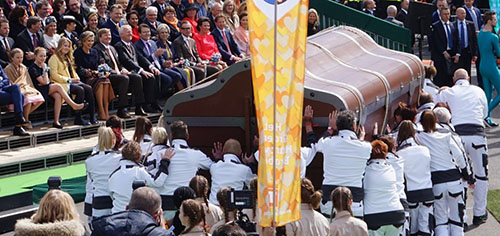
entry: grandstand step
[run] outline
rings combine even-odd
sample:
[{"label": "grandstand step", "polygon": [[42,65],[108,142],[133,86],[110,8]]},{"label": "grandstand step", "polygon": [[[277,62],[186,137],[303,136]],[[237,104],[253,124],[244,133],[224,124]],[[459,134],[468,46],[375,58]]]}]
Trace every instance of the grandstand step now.
[{"label": "grandstand step", "polygon": [[29,205],[27,206],[21,207],[5,211],[0,212],[0,233],[4,233],[6,232],[13,231],[14,229],[15,224],[18,219],[24,218],[28,218],[30,217],[37,211],[38,207],[34,205]]}]

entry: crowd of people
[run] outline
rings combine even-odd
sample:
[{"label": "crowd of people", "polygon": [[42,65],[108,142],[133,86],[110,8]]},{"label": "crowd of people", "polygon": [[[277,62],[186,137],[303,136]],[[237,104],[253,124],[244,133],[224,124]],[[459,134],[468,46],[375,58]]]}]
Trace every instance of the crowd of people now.
[{"label": "crowd of people", "polygon": [[[44,103],[53,100],[54,112],[53,128],[63,129],[63,125],[59,120],[62,103],[66,103],[75,111],[74,124],[79,125],[91,125],[109,119],[109,103],[117,97],[117,115],[121,118],[131,118],[126,108],[135,107],[135,115],[143,116],[160,111],[157,101],[167,98],[177,91],[205,78],[250,55],[248,28],[248,20],[245,1],[198,0],[194,1],[180,0],[7,0],[0,2],[0,105],[10,105],[10,110],[14,110],[15,122],[14,135],[27,136],[26,130],[32,127],[28,116]],[[128,92],[132,93],[134,104],[129,104]],[[88,115],[88,121],[82,117],[83,111]]]}]

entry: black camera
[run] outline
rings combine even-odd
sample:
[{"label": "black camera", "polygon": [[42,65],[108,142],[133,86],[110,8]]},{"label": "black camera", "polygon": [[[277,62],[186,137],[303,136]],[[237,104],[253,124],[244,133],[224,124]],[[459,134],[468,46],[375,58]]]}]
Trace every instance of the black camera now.
[{"label": "black camera", "polygon": [[256,232],[256,228],[257,224],[249,219],[248,215],[242,212],[242,209],[253,209],[255,204],[254,200],[253,191],[249,190],[236,190],[232,189],[227,193],[228,205],[228,209],[233,210],[238,209],[238,218],[234,221],[249,235],[258,235]]},{"label": "black camera", "polygon": [[145,187],[146,185],[146,181],[144,180],[134,180],[132,184],[133,191],[134,190],[135,190],[141,187]]},{"label": "black camera", "polygon": [[62,181],[61,177],[59,176],[52,176],[48,178],[47,182],[48,186],[48,190],[56,189],[60,190],[62,188],[60,188]]}]

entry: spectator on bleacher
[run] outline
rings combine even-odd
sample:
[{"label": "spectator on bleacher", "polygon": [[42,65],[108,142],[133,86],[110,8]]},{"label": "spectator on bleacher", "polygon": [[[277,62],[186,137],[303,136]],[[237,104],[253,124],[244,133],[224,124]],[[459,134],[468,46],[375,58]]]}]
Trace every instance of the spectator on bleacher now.
[{"label": "spectator on bleacher", "polygon": [[[99,27],[98,16],[97,12],[91,11],[93,12],[90,12],[86,19],[88,23],[86,27],[84,29],[84,33],[85,31],[89,31],[91,32],[95,35],[97,35],[97,31],[99,30],[98,25]],[[97,41],[97,38],[96,39]]]},{"label": "spectator on bleacher", "polygon": [[20,236],[47,235],[63,235],[80,236],[85,235],[85,229],[80,220],[79,215],[72,197],[67,193],[63,191],[54,189],[47,192],[40,201],[38,211],[29,219],[22,219],[18,220],[15,226],[15,235]]},{"label": "spectator on bleacher", "polygon": [[190,236],[207,236],[207,230],[205,224],[205,212],[202,205],[198,201],[191,199],[186,199],[182,204],[179,210],[179,217],[182,224],[187,228],[179,235]]},{"label": "spectator on bleacher", "polygon": [[[159,112],[159,108],[156,99],[156,90],[157,78],[154,76],[158,76],[161,72],[137,51],[136,47],[131,43],[132,35],[132,30],[130,26],[125,25],[120,28],[120,36],[121,40],[116,44],[114,45],[119,56],[119,61],[127,70],[142,75],[143,89],[145,98],[146,106],[136,106],[136,112],[142,115],[147,115],[144,111],[154,113]],[[147,71],[143,68],[146,68],[150,71]]]},{"label": "spectator on bleacher", "polygon": [[111,115],[109,119],[106,122],[106,127],[110,127],[113,131],[115,135],[115,144],[113,148],[113,150],[120,150],[121,147],[125,144],[129,142],[129,140],[127,140],[123,134],[122,125],[122,119],[119,117],[115,115]]},{"label": "spectator on bleacher", "polygon": [[172,42],[179,36],[181,35],[180,28],[180,22],[177,17],[176,19],[176,14],[175,9],[171,6],[166,6],[165,11],[163,19],[165,23],[169,26],[170,31],[170,35],[169,40]]},{"label": "spectator on bleacher", "polygon": [[447,3],[446,0],[437,0],[436,5],[436,11],[433,12],[432,17],[432,24],[433,24],[440,21],[445,21],[441,19],[441,16],[440,9],[444,7],[447,7]]},{"label": "spectator on bleacher", "polygon": [[36,3],[36,8],[35,6],[36,15],[34,16],[37,16],[41,18],[43,27],[45,27],[44,23],[46,19],[49,15],[49,9],[51,8],[50,3],[46,0],[41,0]]},{"label": "spectator on bleacher", "polygon": [[105,72],[99,72],[98,69],[100,61],[98,51],[92,47],[96,38],[93,33],[89,31],[85,31],[80,38],[80,46],[75,50],[74,55],[77,74],[82,81],[92,87],[97,105],[98,120],[105,121],[109,118],[109,104],[115,97],[111,83],[107,77]]},{"label": "spectator on bleacher", "polygon": [[215,21],[215,17],[220,14],[222,13],[222,4],[218,2],[216,2],[211,6],[210,10],[210,14],[209,12],[208,18],[210,19],[210,31],[212,31],[216,28]]},{"label": "spectator on bleacher", "polygon": [[16,1],[14,0],[5,0],[0,2],[0,8],[4,9],[3,10],[3,13],[5,17],[8,17],[12,9],[14,9],[16,6]]},{"label": "spectator on bleacher", "polygon": [[[85,185],[90,186],[90,193],[92,197],[91,206],[92,204],[92,216],[94,219],[105,215],[110,215],[113,206],[108,187],[108,178],[120,165],[120,153],[114,149],[115,142],[116,144],[115,134],[111,128],[107,127],[100,127],[98,130],[98,137],[97,152],[91,155],[86,159],[85,163],[87,178],[88,182]],[[85,189],[89,190],[89,186]]]},{"label": "spectator on bleacher", "polygon": [[79,39],[79,35],[76,31],[76,30],[78,23],[74,17],[70,15],[64,15],[62,18],[62,25],[63,31],[60,36],[69,39],[72,43],[73,50],[75,50],[78,44]]},{"label": "spectator on bleacher", "polygon": [[351,191],[346,187],[337,187],[332,191],[331,195],[331,199],[333,207],[331,216],[333,216],[333,210],[335,209],[336,212],[335,217],[330,224],[330,236],[347,236],[351,235],[364,236],[368,236],[368,230],[367,226],[365,222],[357,218],[353,217],[351,206],[353,199]]},{"label": "spectator on bleacher", "polygon": [[0,67],[0,105],[6,105],[13,104],[15,126],[13,130],[13,134],[19,136],[29,136],[29,134],[24,130],[23,126],[26,126],[30,123],[24,119],[23,112],[23,105],[24,97],[20,89],[19,85],[16,84],[10,85],[10,79],[6,76],[2,67]]},{"label": "spectator on bleacher", "polygon": [[431,33],[429,37],[429,42],[431,53],[431,57],[437,70],[437,74],[433,82],[438,86],[452,86],[452,70],[456,65],[452,63],[453,58],[457,52],[459,44],[457,36],[459,35],[455,33],[456,28],[449,22],[450,16],[450,10],[446,7],[440,8],[441,20],[434,23],[431,28]]},{"label": "spectator on bleacher", "polygon": [[4,12],[4,8],[0,5],[0,19],[6,19]]},{"label": "spectator on bleacher", "polygon": [[169,5],[173,7],[175,11],[176,15],[175,17],[178,19],[183,19],[184,17],[185,4],[184,6],[181,2],[181,0],[170,0]]},{"label": "spectator on bleacher", "polygon": [[307,36],[310,36],[316,34],[319,30],[319,16],[316,10],[312,8],[308,10],[308,25]]},{"label": "spectator on bleacher", "polygon": [[146,187],[140,187],[131,193],[131,197],[127,207],[127,211],[120,212],[107,217],[100,218],[92,222],[93,230],[92,235],[98,236],[121,235],[137,235],[160,236],[174,236],[166,230],[161,208],[161,198],[153,189]]},{"label": "spectator on bleacher", "polygon": [[375,10],[376,4],[374,0],[364,0],[363,3],[363,12],[364,12],[370,15],[375,16]]},{"label": "spectator on bleacher", "polygon": [[395,19],[398,20],[404,24],[406,24],[406,18],[408,14],[409,2],[409,0],[402,0],[400,6],[400,10],[396,16]]},{"label": "spectator on bleacher", "polygon": [[188,186],[193,189],[197,195],[195,200],[202,204],[205,214],[205,222],[210,228],[216,223],[222,219],[223,213],[221,209],[217,206],[209,202],[208,199],[209,182],[205,177],[200,175],[196,175],[196,176],[192,178]]},{"label": "spectator on bleacher", "polygon": [[155,19],[161,23],[164,23],[163,18],[165,11],[166,7],[170,5],[169,4],[165,2],[167,2],[167,0],[156,0],[150,5],[152,6],[156,8],[157,8],[157,19]]},{"label": "spectator on bleacher", "polygon": [[[54,16],[56,18],[57,22],[61,21],[62,17],[66,11],[67,6],[66,5],[66,1],[64,0],[54,0],[52,4],[52,8],[53,10],[50,16]],[[60,32],[60,28],[58,26],[58,32]]]},{"label": "spectator on bleacher", "polygon": [[52,55],[57,47],[59,41],[61,37],[61,35],[57,34],[57,26],[58,22],[54,16],[50,16],[46,19],[45,23],[45,27],[43,36],[44,38],[44,43],[43,48],[44,46],[48,50],[49,56]]},{"label": "spectator on bleacher", "polygon": [[96,0],[95,2],[97,9],[98,21],[98,25],[102,25],[105,21],[106,22],[109,17],[108,4],[109,3],[108,0]]},{"label": "spectator on bleacher", "polygon": [[456,67],[465,69],[471,75],[471,63],[476,61],[478,57],[478,50],[477,37],[475,31],[474,23],[466,20],[466,10],[460,6],[456,11],[456,15],[457,19],[453,24],[456,30],[455,33],[458,40],[457,54],[454,59],[454,63],[456,63]]},{"label": "spectator on bleacher", "polygon": [[79,36],[83,31],[83,27],[88,24],[85,18],[88,14],[90,12],[88,8],[84,7],[81,3],[81,0],[68,0],[67,3],[68,8],[65,14],[67,16],[73,16],[77,22],[75,31]]},{"label": "spectator on bleacher", "polygon": [[229,65],[231,65],[241,60],[245,56],[241,52],[233,37],[231,32],[227,29],[225,29],[226,25],[225,17],[223,15],[219,15],[215,17],[216,27],[217,28],[212,31],[212,35],[217,43],[219,51],[222,56],[222,60]]},{"label": "spectator on bleacher", "polygon": [[198,9],[197,15],[199,17],[197,18],[202,17],[207,17],[208,15],[208,5],[206,0],[195,0],[194,3],[194,4]]},{"label": "spectator on bleacher", "polygon": [[44,45],[43,33],[41,31],[42,25],[41,21],[39,17],[34,16],[28,18],[27,23],[27,28],[17,35],[15,45],[15,47],[19,48],[25,53],[24,58],[23,64],[27,66],[31,65],[34,60],[34,54],[33,52],[36,47]]},{"label": "spectator on bleacher", "polygon": [[64,126],[59,122],[61,107],[63,101],[67,102],[70,107],[74,110],[80,110],[84,108],[84,104],[80,103],[80,104],[75,103],[61,85],[56,83],[51,83],[49,77],[49,68],[45,62],[47,57],[46,54],[46,49],[42,47],[39,47],[34,50],[35,58],[34,63],[29,66],[28,70],[29,74],[32,81],[35,87],[42,95],[47,102],[50,95],[54,100],[54,120],[52,124],[52,127],[61,129]]},{"label": "spectator on bleacher", "polygon": [[217,193],[219,189],[225,186],[229,186],[236,190],[242,190],[244,187],[249,185],[250,181],[255,175],[249,167],[242,163],[240,157],[242,154],[241,146],[238,140],[233,139],[229,139],[224,143],[223,150],[223,160],[218,162],[214,164],[210,167],[210,172],[212,179],[212,184],[211,189],[210,200],[213,204],[218,205],[217,198]]},{"label": "spectator on bleacher", "polygon": [[182,19],[182,21],[188,21],[190,24],[192,28],[191,31],[193,35],[193,37],[199,33],[198,26],[198,18],[197,13],[199,10],[194,4],[190,4],[185,8],[184,12],[185,18]]},{"label": "spectator on bleacher", "polygon": [[[239,16],[244,12],[248,12],[247,4],[246,0],[245,2],[241,2],[238,7],[237,11],[237,15]],[[240,16],[240,20],[241,22],[241,18]]]},{"label": "spectator on bleacher", "polygon": [[8,36],[9,34],[10,28],[8,20],[4,19],[0,19],[0,45],[1,43],[0,50],[0,64],[4,69],[9,63],[9,55],[8,55],[12,49],[14,45],[14,39]]},{"label": "spectator on bleacher", "polygon": [[136,48],[138,53],[148,60],[154,67],[161,72],[157,75],[159,78],[159,85],[157,89],[159,92],[158,97],[163,98],[167,97],[173,94],[172,90],[175,85],[182,80],[181,74],[171,69],[167,68],[163,66],[165,59],[163,58],[164,50],[163,48],[158,48],[155,42],[150,39],[151,34],[150,29],[146,24],[141,24],[139,27],[139,31],[141,39],[134,44]]},{"label": "spectator on bleacher", "polygon": [[146,8],[148,5],[147,0],[132,0],[132,4],[131,5],[130,10],[134,10],[138,12],[139,16],[139,24],[144,22],[146,19]]},{"label": "spectator on bleacher", "polygon": [[28,19],[28,15],[24,6],[16,6],[15,8],[11,10],[10,14],[8,16],[10,28],[9,37],[16,39],[18,35],[19,34],[24,30],[26,29],[27,19]]},{"label": "spectator on bleacher", "polygon": [[140,39],[139,28],[139,14],[134,9],[126,14],[127,23],[131,26],[132,30],[132,42],[135,43]]},{"label": "spectator on bleacher", "polygon": [[158,27],[160,23],[157,19],[158,12],[157,8],[153,6],[149,6],[146,10],[146,18],[144,22],[150,29],[151,39],[156,40],[157,38],[157,27]]},{"label": "spectator on bleacher", "polygon": [[136,121],[135,122],[135,129],[132,140],[140,144],[141,148],[141,152],[144,156],[145,155],[149,154],[152,138],[151,136],[153,127],[152,122],[146,117],[137,117]]},{"label": "spectator on bleacher", "polygon": [[327,219],[320,213],[314,210],[319,208],[320,202],[322,198],[322,194],[321,191],[315,191],[314,187],[311,181],[304,177],[301,181],[301,205],[300,203],[301,218],[297,221],[286,224],[286,236],[303,235],[329,235],[330,227]]},{"label": "spectator on bleacher", "polygon": [[479,32],[483,25],[483,21],[480,10],[477,7],[473,6],[474,2],[474,0],[465,0],[464,3],[465,3],[464,7],[466,11],[466,20],[471,21],[474,23],[476,33],[477,32]]},{"label": "spectator on bleacher", "polygon": [[117,4],[115,4],[110,7],[109,12],[110,12],[110,16],[107,20],[107,21],[103,23],[100,27],[101,28],[109,28],[112,36],[111,45],[114,45],[120,41],[119,29],[124,25],[121,21],[123,12],[122,6]]},{"label": "spectator on bleacher", "polygon": [[195,192],[189,187],[180,187],[174,190],[173,197],[169,201],[165,202],[165,199],[162,199],[164,205],[166,203],[169,207],[175,210],[170,214],[164,210],[164,215],[166,219],[170,219],[167,222],[170,228],[173,225],[174,229],[173,231],[175,235],[179,235],[183,232],[185,228],[182,224],[179,217],[180,213],[179,210],[181,206],[183,201],[189,199],[195,199],[196,197]]},{"label": "spectator on bleacher", "polygon": [[121,21],[122,23],[126,23],[125,18],[124,20],[125,14],[126,12],[130,12],[131,11],[130,7],[131,5],[129,0],[115,0],[115,4],[117,4],[121,6],[122,6],[123,13],[123,17]]},{"label": "spectator on bleacher", "polygon": [[216,196],[219,203],[219,206],[223,213],[223,219],[219,221],[210,228],[210,234],[214,234],[212,233],[219,227],[228,223],[229,222],[237,220],[237,209],[229,210],[229,204],[227,196],[228,196],[228,192],[231,191],[231,188],[226,186],[219,189]]},{"label": "spectator on bleacher", "polygon": [[[231,32],[229,33],[234,34],[235,30],[239,27],[239,17],[238,17],[235,4],[233,0],[226,0],[223,5],[222,11],[222,15],[223,15],[225,20],[225,24],[224,28],[226,28]],[[217,25],[217,19],[216,21],[215,19],[216,23]]]},{"label": "spectator on bleacher", "polygon": [[165,184],[168,173],[168,168],[170,160],[175,153],[172,149],[168,149],[162,157],[162,161],[160,163],[157,174],[154,176],[147,172],[143,166],[138,163],[141,157],[141,148],[138,142],[132,141],[123,146],[121,153],[122,158],[120,161],[120,167],[113,172],[109,177],[109,181],[108,183],[110,194],[113,200],[113,205],[112,212],[114,213],[125,210],[132,194],[132,185],[135,180],[141,180],[145,181],[147,186],[156,187],[160,187]]},{"label": "spectator on bleacher", "polygon": [[[45,102],[45,101],[41,93],[36,89],[31,80],[26,66],[22,64],[23,58],[23,51],[18,48],[14,48],[10,54],[11,62],[5,69],[5,73],[10,80],[10,83],[19,85],[21,92],[24,96],[24,102],[23,107],[24,119],[30,123],[29,119],[29,115]],[[26,127],[32,128],[31,124]]]},{"label": "spectator on bleacher", "polygon": [[36,14],[36,10],[35,12],[36,7],[36,3],[37,4],[35,0],[17,0],[19,6],[25,6],[27,10],[28,16],[35,16]]},{"label": "spectator on bleacher", "polygon": [[386,10],[387,16],[385,19],[386,21],[391,22],[401,27],[405,27],[404,26],[403,22],[400,21],[396,19],[395,18],[397,14],[397,10],[396,6],[392,5],[389,5]]},{"label": "spectator on bleacher", "polygon": [[95,102],[92,87],[81,82],[73,66],[74,62],[73,52],[70,39],[62,37],[60,40],[54,54],[50,58],[48,62],[50,69],[50,80],[61,85],[67,91],[72,95],[76,95],[74,101],[77,103],[82,103],[85,101],[89,104],[88,111],[90,118],[90,122],[84,120],[81,116],[83,111],[75,111],[75,119],[74,121],[75,125],[82,125],[97,124],[98,122],[95,118]]},{"label": "spectator on bleacher", "polygon": [[[237,45],[240,50],[244,55],[246,57],[250,56],[249,40],[248,21],[248,16],[246,12],[243,12],[243,13],[239,15],[240,21],[240,25],[234,34],[234,38]],[[309,24],[308,26],[308,33],[309,31]]]},{"label": "spectator on bleacher", "polygon": [[206,17],[202,17],[198,20],[199,34],[193,35],[193,39],[195,40],[200,58],[203,60],[211,61],[211,65],[216,66],[219,70],[227,67],[227,64],[221,60],[221,55],[218,49],[218,46],[214,38],[211,34],[210,29],[210,20]]},{"label": "spectator on bleacher", "polygon": [[98,52],[100,61],[99,64],[107,64],[111,69],[110,75],[108,77],[111,82],[113,88],[118,95],[117,114],[120,118],[131,118],[127,111],[128,103],[128,95],[127,95],[129,88],[134,98],[136,109],[135,115],[142,115],[144,114],[141,107],[144,102],[143,86],[141,77],[138,73],[131,72],[121,66],[116,49],[112,46],[110,44],[112,36],[109,29],[104,28],[99,30],[97,36],[100,41],[93,46]]}]

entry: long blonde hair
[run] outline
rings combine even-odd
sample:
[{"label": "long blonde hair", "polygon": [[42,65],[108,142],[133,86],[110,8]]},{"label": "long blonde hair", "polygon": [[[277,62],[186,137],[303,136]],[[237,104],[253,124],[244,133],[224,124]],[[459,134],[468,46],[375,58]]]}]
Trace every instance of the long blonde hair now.
[{"label": "long blonde hair", "polygon": [[[57,47],[54,54],[63,62],[66,63],[66,60],[70,60],[69,61],[72,65],[74,64],[73,49],[73,48],[71,40],[65,37],[61,37],[61,38],[58,43]],[[65,42],[68,42],[69,44],[69,50],[67,54],[65,56],[62,52],[62,48]]]},{"label": "long blonde hair", "polygon": [[67,193],[63,191],[59,190],[49,190],[43,197],[40,201],[39,205],[38,212],[34,214],[31,218],[33,222],[38,223],[52,223],[58,221],[66,221],[75,220],[80,221],[79,215],[76,209],[74,201],[72,197]]},{"label": "long blonde hair", "polygon": [[115,143],[115,135],[113,131],[110,127],[100,127],[98,130],[98,150],[100,151],[104,151],[113,148],[113,147]]},{"label": "long blonde hair", "polygon": [[[225,0],[223,4],[222,13],[231,17],[235,16],[236,15],[237,17],[237,7],[234,1],[232,0]],[[226,8],[231,2],[233,5],[233,11],[231,13],[227,12],[226,13]]]}]

